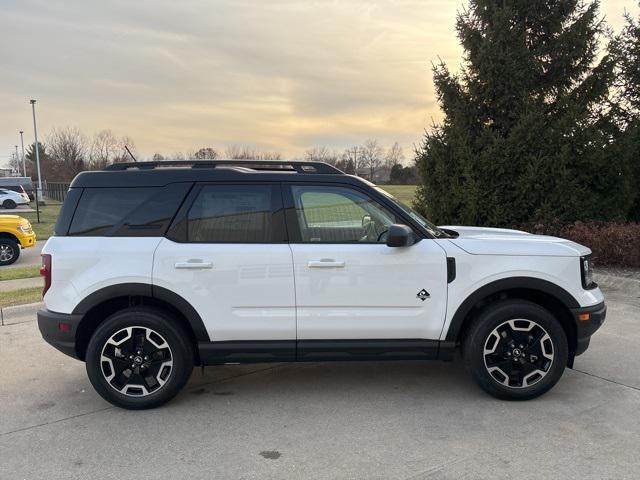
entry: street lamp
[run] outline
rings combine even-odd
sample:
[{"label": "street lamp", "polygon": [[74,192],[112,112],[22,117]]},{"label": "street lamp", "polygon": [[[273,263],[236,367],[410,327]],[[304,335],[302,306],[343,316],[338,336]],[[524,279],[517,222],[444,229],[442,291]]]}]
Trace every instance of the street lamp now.
[{"label": "street lamp", "polygon": [[16,171],[19,175],[20,167],[20,158],[18,152],[18,145],[15,145],[15,149],[16,167]]},{"label": "street lamp", "polygon": [[21,143],[22,156],[23,172],[23,176],[26,177],[26,163],[24,149],[23,133],[24,133],[22,129],[19,133],[20,133]]},{"label": "street lamp", "polygon": [[35,145],[36,162],[38,182],[37,195],[37,202],[42,204],[42,186],[40,166],[39,157],[39,147],[38,143],[37,130],[35,110],[35,106],[36,100],[31,98],[30,103],[32,107],[32,112],[34,129]]}]

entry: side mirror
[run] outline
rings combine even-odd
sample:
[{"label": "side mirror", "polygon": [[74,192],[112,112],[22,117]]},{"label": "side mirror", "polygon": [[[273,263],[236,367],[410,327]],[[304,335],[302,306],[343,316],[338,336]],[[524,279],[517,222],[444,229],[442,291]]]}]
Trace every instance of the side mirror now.
[{"label": "side mirror", "polygon": [[389,227],[387,235],[386,245],[390,247],[405,247],[413,245],[415,242],[415,236],[413,231],[408,226],[400,224],[394,224]]}]

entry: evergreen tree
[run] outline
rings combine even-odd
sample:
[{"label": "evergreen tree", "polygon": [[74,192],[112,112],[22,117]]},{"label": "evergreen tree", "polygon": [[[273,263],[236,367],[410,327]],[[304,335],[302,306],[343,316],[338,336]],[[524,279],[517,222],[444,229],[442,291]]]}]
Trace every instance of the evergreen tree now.
[{"label": "evergreen tree", "polygon": [[615,110],[618,115],[622,131],[620,141],[620,153],[628,159],[633,173],[633,196],[635,200],[629,211],[629,219],[639,221],[640,217],[640,21],[635,21],[627,12],[625,26],[621,34],[614,39],[611,50],[617,64],[615,85],[618,94],[615,100]]},{"label": "evergreen tree", "polygon": [[416,161],[420,175],[417,206],[437,222],[489,225],[503,225],[542,220],[608,219],[625,215],[629,207],[630,178],[625,163],[616,155],[613,140],[616,129],[612,114],[604,108],[614,75],[614,62],[608,54],[598,61],[598,46],[606,28],[598,16],[598,2],[574,0],[470,0],[468,8],[457,16],[456,31],[466,54],[460,74],[452,74],[444,63],[435,64],[433,71],[438,100],[445,115],[443,122],[428,131],[417,153]]}]

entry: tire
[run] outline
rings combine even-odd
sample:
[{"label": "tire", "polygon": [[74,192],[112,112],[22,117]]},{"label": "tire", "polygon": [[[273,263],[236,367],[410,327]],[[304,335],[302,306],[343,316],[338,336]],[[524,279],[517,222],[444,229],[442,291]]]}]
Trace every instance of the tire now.
[{"label": "tire", "polygon": [[558,320],[547,310],[536,304],[523,300],[502,300],[483,309],[469,329],[463,344],[463,354],[465,365],[478,385],[488,393],[498,398],[508,400],[526,400],[535,398],[543,394],[553,387],[563,374],[568,359],[568,345],[566,335]]},{"label": "tire", "polygon": [[158,309],[147,307],[132,307],[115,313],[109,317],[96,329],[89,342],[86,354],[86,370],[93,387],[106,400],[116,406],[128,409],[148,409],[157,407],[169,401],[177,395],[189,379],[194,366],[194,350],[189,336],[173,317]]},{"label": "tire", "polygon": [[11,265],[17,261],[20,255],[20,247],[17,242],[10,239],[4,238],[0,238],[0,266]]},{"label": "tire", "polygon": [[17,205],[15,201],[8,199],[4,201],[2,205],[4,209],[15,209]]}]

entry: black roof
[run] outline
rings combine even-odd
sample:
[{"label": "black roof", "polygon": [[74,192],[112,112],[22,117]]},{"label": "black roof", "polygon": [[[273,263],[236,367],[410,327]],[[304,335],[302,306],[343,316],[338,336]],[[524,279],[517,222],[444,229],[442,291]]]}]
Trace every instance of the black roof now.
[{"label": "black roof", "polygon": [[71,184],[71,188],[80,187],[145,187],[162,186],[175,182],[238,181],[246,182],[261,181],[288,181],[345,183],[362,185],[365,181],[357,177],[346,174],[337,168],[322,162],[233,160],[174,161],[121,163],[111,165],[101,171],[85,171],[76,176]]}]

